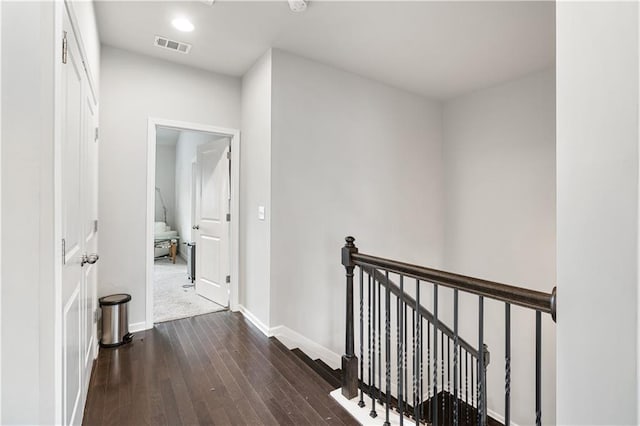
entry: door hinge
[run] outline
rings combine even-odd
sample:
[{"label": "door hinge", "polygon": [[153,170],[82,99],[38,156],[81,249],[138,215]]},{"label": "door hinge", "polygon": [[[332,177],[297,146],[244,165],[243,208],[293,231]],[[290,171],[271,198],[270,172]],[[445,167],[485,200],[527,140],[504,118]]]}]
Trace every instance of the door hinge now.
[{"label": "door hinge", "polygon": [[94,232],[97,232],[98,230],[98,220],[94,220]]},{"label": "door hinge", "polygon": [[66,240],[63,238],[61,242],[62,256],[62,264],[65,265],[66,263]]},{"label": "door hinge", "polygon": [[226,278],[225,282],[228,283],[230,283],[230,275],[227,275]]},{"label": "door hinge", "polygon": [[231,218],[231,214],[229,213],[227,213],[226,216],[226,221],[229,222],[230,222]]},{"label": "door hinge", "polygon": [[98,322],[99,316],[99,309],[95,309],[94,311],[93,318],[93,322],[96,323]]},{"label": "door hinge", "polygon": [[63,64],[67,64],[68,47],[67,32],[63,30],[62,50],[62,62]]},{"label": "door hinge", "polygon": [[99,128],[97,127],[96,126],[95,131],[94,142],[97,142],[99,138]]},{"label": "door hinge", "polygon": [[227,159],[229,159],[230,161],[231,157],[231,151],[227,151]]}]

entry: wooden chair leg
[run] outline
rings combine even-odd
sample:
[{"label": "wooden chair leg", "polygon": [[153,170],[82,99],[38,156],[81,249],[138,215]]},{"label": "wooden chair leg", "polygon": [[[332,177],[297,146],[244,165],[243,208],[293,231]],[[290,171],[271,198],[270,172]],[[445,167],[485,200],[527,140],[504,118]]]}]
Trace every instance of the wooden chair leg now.
[{"label": "wooden chair leg", "polygon": [[177,263],[176,262],[177,249],[177,245],[176,243],[172,241],[171,243],[170,250],[170,254],[173,264]]}]

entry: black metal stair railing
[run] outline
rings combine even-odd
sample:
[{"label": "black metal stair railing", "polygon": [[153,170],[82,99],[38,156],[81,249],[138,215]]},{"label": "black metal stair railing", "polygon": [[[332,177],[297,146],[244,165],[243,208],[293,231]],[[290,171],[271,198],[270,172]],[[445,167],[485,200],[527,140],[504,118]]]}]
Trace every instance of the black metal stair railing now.
[{"label": "black metal stair railing", "polygon": [[[342,359],[342,394],[349,399],[359,397],[358,404],[362,408],[369,402],[371,417],[384,416],[384,425],[390,424],[390,413],[395,411],[402,426],[406,416],[414,422],[435,425],[487,425],[486,374],[490,356],[484,340],[484,298],[502,301],[505,305],[505,424],[510,424],[511,350],[510,308],[512,304],[535,310],[536,338],[535,423],[541,425],[541,313],[550,313],[555,321],[556,290],[549,294],[376,257],[359,253],[352,237],[347,237],[342,252],[342,262],[346,269],[346,352]],[[478,350],[459,336],[459,291],[478,296]],[[440,319],[438,290],[440,286],[453,289],[453,330]],[[354,293],[354,272],[358,267],[359,329],[359,359],[355,352]],[[432,289],[432,313],[421,300],[423,288]],[[390,278],[390,274],[398,277],[398,285]],[[407,290],[413,290],[413,298]]]}]

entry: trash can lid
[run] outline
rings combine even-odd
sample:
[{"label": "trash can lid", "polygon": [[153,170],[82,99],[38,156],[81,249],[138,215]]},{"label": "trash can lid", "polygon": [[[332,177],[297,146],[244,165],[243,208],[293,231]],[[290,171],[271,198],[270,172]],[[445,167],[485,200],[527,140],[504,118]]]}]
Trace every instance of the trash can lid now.
[{"label": "trash can lid", "polygon": [[131,300],[131,296],[128,294],[114,294],[112,295],[105,296],[99,299],[100,306],[116,305],[128,302]]}]

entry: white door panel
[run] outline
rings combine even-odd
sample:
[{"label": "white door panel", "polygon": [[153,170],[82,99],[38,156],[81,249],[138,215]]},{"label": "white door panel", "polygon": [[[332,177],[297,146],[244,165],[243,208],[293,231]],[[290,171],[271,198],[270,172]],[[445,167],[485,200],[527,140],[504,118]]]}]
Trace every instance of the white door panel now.
[{"label": "white door panel", "polygon": [[64,373],[63,394],[63,414],[64,424],[72,424],[75,417],[76,417],[81,393],[81,373],[80,354],[81,350],[80,343],[80,284],[78,281],[78,287],[66,303],[63,314],[63,369]]},{"label": "white door panel", "polygon": [[[97,160],[98,150],[96,136],[97,118],[92,96],[85,77],[83,124],[83,138],[81,148],[81,177],[82,197],[81,222],[83,226],[84,248],[83,253],[97,253],[97,247]],[[92,369],[97,335],[96,325],[94,321],[94,312],[97,308],[97,264],[86,264],[84,268],[82,300],[82,373],[81,409],[83,409]]]},{"label": "white door panel", "polygon": [[228,306],[229,300],[229,285],[226,281],[229,273],[229,223],[227,219],[230,192],[229,187],[229,161],[227,155],[229,151],[229,141],[216,141],[198,146],[196,166],[196,225],[200,228],[195,231],[196,242],[196,292],[200,295],[209,299],[223,306]]}]

